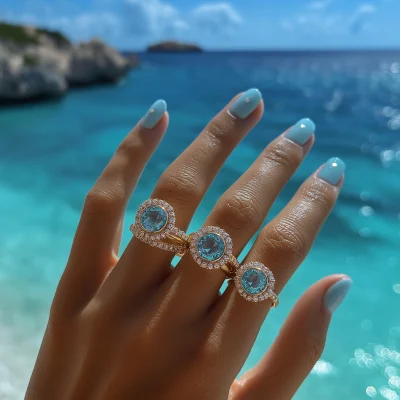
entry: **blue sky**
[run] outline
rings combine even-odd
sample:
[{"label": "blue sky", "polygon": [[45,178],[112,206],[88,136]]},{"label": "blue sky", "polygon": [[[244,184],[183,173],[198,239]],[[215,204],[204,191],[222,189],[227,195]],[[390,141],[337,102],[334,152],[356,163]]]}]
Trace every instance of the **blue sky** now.
[{"label": "blue sky", "polygon": [[40,25],[61,30],[75,40],[84,40],[94,36],[100,36],[122,49],[143,49],[147,44],[163,39],[175,39],[196,42],[208,49],[266,49],[361,48],[400,47],[400,0],[236,0],[224,1],[202,0],[12,0],[1,0],[0,9],[0,19]]}]

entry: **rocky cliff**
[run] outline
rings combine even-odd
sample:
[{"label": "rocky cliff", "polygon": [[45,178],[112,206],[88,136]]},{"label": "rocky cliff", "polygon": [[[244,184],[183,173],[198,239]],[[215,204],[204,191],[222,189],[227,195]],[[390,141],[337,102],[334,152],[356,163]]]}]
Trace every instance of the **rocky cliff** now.
[{"label": "rocky cliff", "polygon": [[0,103],[22,102],[45,98],[61,96],[72,86],[90,85],[107,82],[117,82],[126,75],[129,69],[138,62],[134,59],[128,60],[117,51],[100,40],[96,39],[75,45],[60,33],[37,28],[0,23]]}]

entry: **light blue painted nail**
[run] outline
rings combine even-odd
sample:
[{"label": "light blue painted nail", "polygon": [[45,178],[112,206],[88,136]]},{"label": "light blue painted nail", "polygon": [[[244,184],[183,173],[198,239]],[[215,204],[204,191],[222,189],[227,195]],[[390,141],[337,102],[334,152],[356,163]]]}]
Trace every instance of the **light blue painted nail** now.
[{"label": "light blue painted nail", "polygon": [[262,95],[258,89],[250,89],[241,95],[234,103],[231,107],[230,110],[231,113],[241,119],[247,118],[257,107],[262,99]]},{"label": "light blue painted nail", "polygon": [[330,313],[333,313],[340,305],[346,296],[349,291],[351,287],[353,282],[350,278],[344,278],[331,286],[328,290],[325,295],[324,302],[326,307]]},{"label": "light blue painted nail", "polygon": [[318,177],[333,185],[337,185],[343,175],[345,168],[345,163],[339,158],[335,157],[328,160],[324,166],[320,169]]},{"label": "light blue painted nail", "polygon": [[167,103],[163,100],[157,100],[150,108],[143,118],[142,117],[141,124],[142,126],[147,129],[153,129],[158,123],[161,119],[165,113],[167,109]]},{"label": "light blue painted nail", "polygon": [[286,134],[285,136],[289,139],[298,144],[302,146],[309,140],[315,131],[315,124],[311,119],[307,118],[303,118],[296,123]]}]

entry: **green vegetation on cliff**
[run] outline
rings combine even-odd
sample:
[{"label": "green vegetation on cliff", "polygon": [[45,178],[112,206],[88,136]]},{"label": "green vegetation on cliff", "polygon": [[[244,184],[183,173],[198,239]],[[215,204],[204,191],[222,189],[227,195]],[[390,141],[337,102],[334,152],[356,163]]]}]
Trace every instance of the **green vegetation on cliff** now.
[{"label": "green vegetation on cliff", "polygon": [[15,43],[23,45],[36,44],[40,43],[40,36],[42,35],[47,36],[54,41],[56,46],[69,46],[70,42],[62,33],[41,28],[34,28],[30,30],[23,26],[0,22],[0,40],[6,40],[11,41]]}]

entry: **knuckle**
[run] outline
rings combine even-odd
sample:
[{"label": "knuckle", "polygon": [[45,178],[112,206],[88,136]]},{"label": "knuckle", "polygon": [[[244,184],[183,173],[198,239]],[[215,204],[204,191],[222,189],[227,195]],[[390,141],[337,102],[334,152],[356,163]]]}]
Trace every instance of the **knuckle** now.
[{"label": "knuckle", "polygon": [[205,130],[208,135],[212,138],[219,142],[223,139],[225,140],[227,138],[231,137],[230,132],[233,128],[234,124],[233,121],[229,123],[229,122],[224,119],[220,118],[215,118],[206,128]]},{"label": "knuckle", "polygon": [[168,171],[162,175],[158,183],[156,191],[159,197],[167,199],[173,199],[174,203],[182,208],[188,207],[191,202],[197,202],[202,198],[203,192],[202,186],[198,182],[191,173],[187,172],[186,173],[183,168],[181,170],[173,172]]},{"label": "knuckle", "polygon": [[110,325],[111,320],[113,315],[109,307],[106,306],[101,302],[97,300],[93,300],[80,312],[79,318],[82,327],[86,327],[91,334],[95,335],[106,330]]},{"label": "knuckle", "polygon": [[306,361],[310,371],[320,358],[324,349],[325,345],[325,339],[319,335],[313,334],[308,333],[305,338],[306,342],[305,344],[306,354]]},{"label": "knuckle", "polygon": [[129,135],[121,142],[116,151],[117,156],[127,156],[131,159],[133,157],[140,157],[143,152],[145,149],[143,145],[133,136]]},{"label": "knuckle", "polygon": [[255,227],[257,228],[263,219],[258,207],[254,203],[248,196],[242,196],[239,192],[233,196],[222,200],[219,207],[221,218],[223,221],[223,225],[235,230],[247,229]]},{"label": "knuckle", "polygon": [[328,214],[333,207],[336,200],[336,196],[331,188],[323,183],[318,181],[314,181],[314,182],[304,188],[302,192],[303,197],[307,203],[312,204],[313,208],[317,208],[323,212],[324,214]]},{"label": "knuckle", "polygon": [[243,381],[241,380],[235,380],[231,386],[230,389],[228,398],[229,400],[234,398],[236,400],[244,400],[248,399],[249,392],[246,388]]},{"label": "knuckle", "polygon": [[264,159],[280,168],[283,168],[291,171],[295,169],[302,161],[303,157],[300,149],[295,149],[290,146],[286,146],[282,141],[278,141],[273,143],[264,150],[263,155]]},{"label": "knuckle", "polygon": [[282,266],[296,262],[304,257],[304,255],[309,247],[309,241],[299,224],[295,221],[290,219],[283,219],[278,223],[272,224],[265,229],[262,233],[262,240],[264,244],[265,252],[272,256],[275,263]]},{"label": "knuckle", "polygon": [[96,215],[103,214],[101,215],[108,214],[114,210],[119,210],[119,205],[122,205],[124,201],[124,197],[122,193],[118,189],[113,190],[107,189],[99,189],[95,187],[91,190],[89,192],[86,197],[83,210],[83,214],[92,214]]}]

